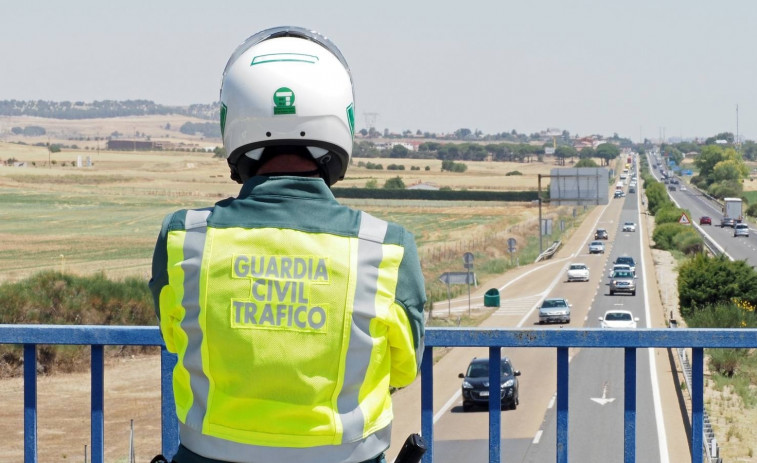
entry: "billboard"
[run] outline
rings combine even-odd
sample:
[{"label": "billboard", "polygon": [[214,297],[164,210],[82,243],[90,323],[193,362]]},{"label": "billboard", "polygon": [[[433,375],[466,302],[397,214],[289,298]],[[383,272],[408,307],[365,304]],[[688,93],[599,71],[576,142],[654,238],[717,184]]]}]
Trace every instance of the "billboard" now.
[{"label": "billboard", "polygon": [[610,173],[607,168],[555,168],[550,171],[550,203],[558,205],[606,205],[609,201],[609,186]]}]

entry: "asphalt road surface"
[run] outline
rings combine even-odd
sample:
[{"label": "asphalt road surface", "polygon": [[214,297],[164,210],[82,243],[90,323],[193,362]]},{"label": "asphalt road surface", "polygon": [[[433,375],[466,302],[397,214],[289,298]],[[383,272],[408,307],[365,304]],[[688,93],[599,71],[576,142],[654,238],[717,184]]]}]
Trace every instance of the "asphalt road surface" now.
[{"label": "asphalt road surface", "polygon": [[[663,327],[665,322],[656,284],[647,234],[646,220],[639,215],[640,200],[636,193],[623,198],[611,199],[608,205],[594,208],[552,259],[519,268],[486,285],[500,289],[501,307],[480,326],[532,329],[560,329],[560,325],[538,325],[538,305],[545,296],[567,297],[572,304],[571,327],[598,327],[597,318],[610,308],[631,309],[639,319],[639,327]],[[569,457],[571,461],[623,462],[623,351],[611,349],[585,349],[571,353],[570,384]],[[520,372],[520,404],[517,409],[502,411],[501,462],[554,462],[556,454],[554,399],[556,387],[556,350],[546,348],[519,348],[503,352]],[[685,425],[667,349],[639,349],[637,355],[637,462],[677,462],[690,460]],[[488,348],[455,348],[448,351],[434,366],[434,462],[488,462],[488,413],[485,409],[463,413],[460,395],[461,374],[473,356],[488,356]],[[393,447],[387,453],[388,462],[393,460],[407,435],[420,430],[420,383],[418,379],[414,384],[396,393],[394,399]],[[609,295],[607,273],[614,257],[621,254],[632,255],[637,261],[637,295]],[[601,227],[611,231],[605,254],[589,255],[587,250],[595,229]],[[567,283],[565,277],[567,266],[574,262],[586,263],[591,271],[591,281]],[[484,288],[478,288],[471,298],[472,311],[482,308]],[[468,310],[468,295],[451,303],[451,311]],[[634,221],[639,225],[636,232],[620,232],[624,221]]]}]

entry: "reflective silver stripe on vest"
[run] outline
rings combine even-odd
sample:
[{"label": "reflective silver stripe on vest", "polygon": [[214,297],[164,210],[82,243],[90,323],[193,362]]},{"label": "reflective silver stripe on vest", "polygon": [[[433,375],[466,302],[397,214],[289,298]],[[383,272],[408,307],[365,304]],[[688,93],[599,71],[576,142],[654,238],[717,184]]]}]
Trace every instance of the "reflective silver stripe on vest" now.
[{"label": "reflective silver stripe on vest", "polygon": [[391,436],[391,424],[359,441],[333,445],[297,448],[287,447],[273,447],[244,444],[206,435],[179,422],[180,441],[186,448],[205,457],[225,461],[232,461],[238,463],[271,463],[275,462],[298,463],[328,463],[361,462],[375,457],[389,447]]},{"label": "reflective silver stripe on vest", "polygon": [[378,282],[378,270],[383,258],[382,244],[389,224],[362,211],[358,238],[357,267],[356,271],[357,279],[353,307],[351,330],[345,364],[343,387],[337,399],[337,407],[343,427],[342,442],[349,442],[361,439],[363,434],[365,418],[359,406],[359,393],[369,364],[373,345],[370,330],[370,321],[376,317],[375,301]]},{"label": "reflective silver stripe on vest", "polygon": [[202,430],[209,391],[209,381],[203,369],[201,348],[203,340],[203,333],[199,323],[200,307],[200,277],[202,266],[202,260],[207,231],[207,218],[210,214],[210,209],[188,210],[185,219],[186,236],[184,241],[183,250],[184,259],[181,265],[184,276],[184,295],[182,304],[185,309],[185,316],[181,323],[181,327],[188,337],[188,343],[184,356],[184,366],[190,375],[190,386],[192,391],[193,401],[191,407],[186,416],[186,424],[198,430]]}]

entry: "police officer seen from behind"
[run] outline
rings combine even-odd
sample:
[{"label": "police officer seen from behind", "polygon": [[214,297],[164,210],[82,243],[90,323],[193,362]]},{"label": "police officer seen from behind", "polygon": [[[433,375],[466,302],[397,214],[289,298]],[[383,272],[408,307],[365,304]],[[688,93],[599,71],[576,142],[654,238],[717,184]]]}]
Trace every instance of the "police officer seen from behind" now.
[{"label": "police officer seen from behind", "polygon": [[245,41],[232,55],[224,71],[221,92],[221,128],[232,179],[243,184],[238,197],[226,199],[204,209],[180,210],[166,217],[155,247],[150,285],[167,349],[179,355],[172,379],[180,431],[180,446],[174,462],[316,463],[381,462],[390,443],[392,409],[389,388],[409,385],[418,373],[423,347],[424,282],[413,236],[402,227],[338,204],[329,187],[344,176],[351,157],[354,127],[353,88],[349,69],[339,50],[322,35],[295,26],[264,30]]}]

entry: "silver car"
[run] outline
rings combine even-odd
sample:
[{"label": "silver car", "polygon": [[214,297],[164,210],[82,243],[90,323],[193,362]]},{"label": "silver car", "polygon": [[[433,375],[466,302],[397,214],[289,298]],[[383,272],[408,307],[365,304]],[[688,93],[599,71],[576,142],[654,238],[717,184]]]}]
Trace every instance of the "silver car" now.
[{"label": "silver car", "polygon": [[736,237],[742,236],[746,237],[749,237],[749,229],[747,224],[743,223],[737,223],[734,225],[734,229],[733,236]]},{"label": "silver car", "polygon": [[618,270],[611,276],[609,294],[612,295],[619,292],[624,293],[629,293],[635,296],[636,292],[636,287],[634,275],[630,270]]},{"label": "silver car", "polygon": [[571,307],[573,306],[564,298],[548,298],[543,301],[541,306],[539,309],[539,324],[552,322],[565,323],[570,323]]}]

